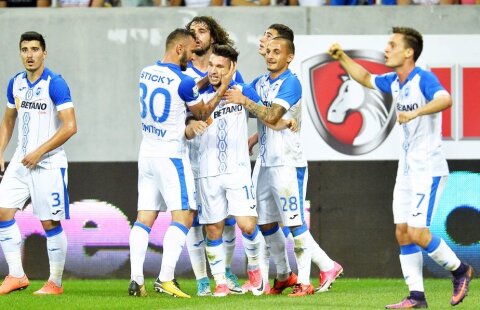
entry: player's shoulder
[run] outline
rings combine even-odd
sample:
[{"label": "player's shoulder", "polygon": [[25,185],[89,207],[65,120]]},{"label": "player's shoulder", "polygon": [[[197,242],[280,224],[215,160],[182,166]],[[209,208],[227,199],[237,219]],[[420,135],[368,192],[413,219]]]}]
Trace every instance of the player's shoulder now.
[{"label": "player's shoulder", "polygon": [[26,71],[22,71],[13,75],[9,82],[9,85],[13,85],[15,83],[20,83],[24,81],[26,81]]},{"label": "player's shoulder", "polygon": [[49,69],[50,68],[45,68],[41,78],[44,80],[50,80],[50,82],[65,82],[65,80],[62,75],[55,72]]},{"label": "player's shoulder", "polygon": [[437,78],[433,72],[429,71],[419,67],[416,67],[415,69],[416,75],[417,75],[423,80],[437,80]]}]

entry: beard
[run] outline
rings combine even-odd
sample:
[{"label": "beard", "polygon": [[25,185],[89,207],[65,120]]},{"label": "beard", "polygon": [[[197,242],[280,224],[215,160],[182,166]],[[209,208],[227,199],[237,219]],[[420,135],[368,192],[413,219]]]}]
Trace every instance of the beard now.
[{"label": "beard", "polygon": [[202,47],[198,49],[197,48],[194,52],[194,54],[201,57],[202,56],[206,54],[211,47],[211,44],[209,44],[209,45],[202,48]]},{"label": "beard", "polygon": [[179,65],[181,69],[181,71],[185,71],[187,69],[188,61],[186,52],[184,52],[181,56],[179,60]]}]

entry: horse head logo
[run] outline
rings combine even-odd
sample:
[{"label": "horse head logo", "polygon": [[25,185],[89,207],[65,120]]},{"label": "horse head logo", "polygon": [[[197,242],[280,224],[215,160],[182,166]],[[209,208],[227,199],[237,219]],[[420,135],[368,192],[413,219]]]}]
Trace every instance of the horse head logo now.
[{"label": "horse head logo", "polygon": [[[302,78],[304,82],[307,107],[311,118],[319,134],[330,147],[344,154],[351,155],[357,155],[369,153],[381,145],[393,128],[395,123],[395,112],[391,96],[378,91],[365,88],[348,76],[343,68],[327,54],[319,54],[302,62]],[[382,74],[392,71],[384,65],[384,56],[382,52],[374,51],[358,50],[354,51],[345,51],[351,58],[356,60],[369,71],[375,74]]]},{"label": "horse head logo", "polygon": [[327,116],[327,121],[336,124],[340,124],[344,122],[350,112],[355,111],[361,112],[362,120],[362,125],[360,130],[353,142],[353,146],[365,144],[373,139],[378,133],[388,120],[388,111],[382,101],[382,95],[379,91],[367,89],[354,80],[350,76],[344,75],[340,75],[343,82],[338,90],[338,94],[328,109]]}]

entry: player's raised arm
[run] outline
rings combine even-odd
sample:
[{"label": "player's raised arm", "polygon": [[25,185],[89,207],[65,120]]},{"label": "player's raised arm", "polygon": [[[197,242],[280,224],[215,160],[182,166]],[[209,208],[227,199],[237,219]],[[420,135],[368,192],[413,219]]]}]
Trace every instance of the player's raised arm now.
[{"label": "player's raised arm", "polygon": [[353,79],[362,85],[369,88],[374,88],[371,82],[371,75],[369,71],[368,71],[362,66],[356,62],[346,54],[342,48],[339,43],[335,43],[330,46],[328,51],[329,55],[333,58],[339,61],[341,65]]}]

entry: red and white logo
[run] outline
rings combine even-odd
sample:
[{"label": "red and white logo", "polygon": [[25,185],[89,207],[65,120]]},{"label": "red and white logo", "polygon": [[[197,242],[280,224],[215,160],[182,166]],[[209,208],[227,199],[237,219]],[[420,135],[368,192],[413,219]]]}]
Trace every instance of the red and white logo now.
[{"label": "red and white logo", "polygon": [[[386,138],[395,124],[395,111],[390,95],[378,91],[365,88],[351,78],[339,64],[327,54],[319,54],[302,62],[301,68],[304,81],[310,81],[305,86],[305,97],[308,110],[315,127],[326,143],[334,149],[344,154],[351,155],[358,155],[368,153],[377,148]],[[378,51],[366,50],[350,50],[345,52],[353,59],[359,63],[372,73],[380,74],[392,71],[384,65],[384,54]]]}]

